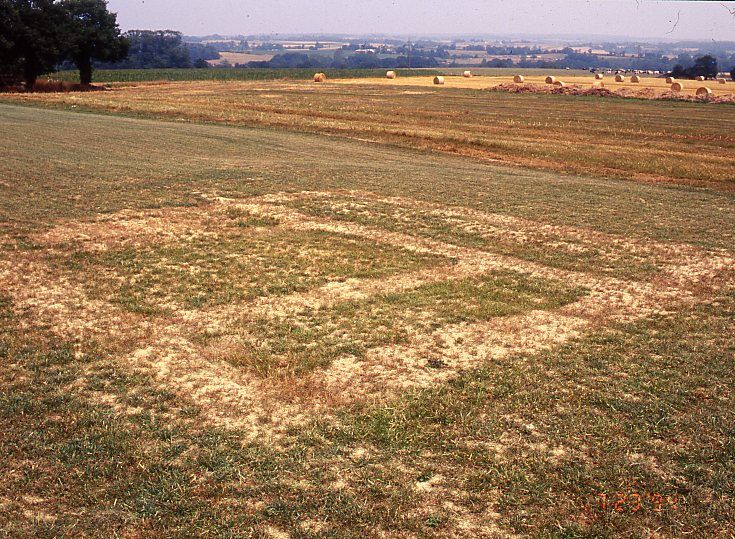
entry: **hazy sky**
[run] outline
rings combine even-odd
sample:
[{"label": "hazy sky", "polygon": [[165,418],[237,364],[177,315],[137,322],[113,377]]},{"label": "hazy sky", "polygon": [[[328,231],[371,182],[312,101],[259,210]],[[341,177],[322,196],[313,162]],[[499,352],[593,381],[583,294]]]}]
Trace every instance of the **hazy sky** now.
[{"label": "hazy sky", "polygon": [[735,2],[701,1],[606,0],[108,0],[111,10],[117,12],[122,29],[175,29],[191,35],[220,34],[301,33],[324,33],[359,34],[375,33],[405,35],[438,34],[591,34],[654,38],[735,40]]}]

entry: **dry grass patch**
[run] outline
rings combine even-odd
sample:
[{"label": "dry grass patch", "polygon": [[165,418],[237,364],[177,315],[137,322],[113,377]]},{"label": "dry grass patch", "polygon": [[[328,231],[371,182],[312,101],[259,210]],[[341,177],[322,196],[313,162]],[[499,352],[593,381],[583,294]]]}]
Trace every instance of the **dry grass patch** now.
[{"label": "dry grass patch", "polygon": [[[390,294],[378,294],[366,300],[340,302],[332,306],[318,309],[306,308],[285,318],[278,317],[242,318],[225,331],[227,343],[237,342],[240,348],[236,354],[229,348],[223,357],[231,363],[266,376],[301,375],[318,367],[326,368],[338,357],[349,356],[359,359],[371,348],[408,343],[414,335],[431,333],[448,325],[488,320],[492,318],[512,315],[525,310],[558,308],[577,299],[582,292],[555,283],[504,271],[475,278],[426,284],[409,291]],[[204,341],[223,338],[222,334],[206,333],[203,337]]]}]

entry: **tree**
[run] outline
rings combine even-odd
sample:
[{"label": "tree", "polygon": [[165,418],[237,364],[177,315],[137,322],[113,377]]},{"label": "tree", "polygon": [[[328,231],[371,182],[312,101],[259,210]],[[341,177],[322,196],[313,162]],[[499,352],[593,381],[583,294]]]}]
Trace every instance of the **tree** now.
[{"label": "tree", "polygon": [[2,21],[0,25],[10,25],[2,31],[1,60],[23,77],[28,91],[33,89],[38,76],[55,70],[55,66],[60,62],[63,56],[63,47],[65,35],[65,23],[64,12],[55,0],[5,0],[2,4]]},{"label": "tree", "polygon": [[693,77],[702,76],[713,78],[717,76],[719,70],[717,60],[713,55],[704,55],[695,59],[694,64],[690,71]]},{"label": "tree", "polygon": [[677,78],[685,78],[687,75],[687,71],[684,67],[684,66],[680,64],[676,64],[672,70],[670,74],[672,77]]},{"label": "tree", "polygon": [[143,30],[132,30],[125,33],[124,37],[130,41],[130,48],[127,57],[121,61],[106,63],[105,68],[132,69],[169,68],[188,68],[192,66],[191,58],[187,47],[183,42],[182,33],[168,30],[157,31]]},{"label": "tree", "polygon": [[61,6],[67,17],[66,53],[70,59],[74,61],[80,73],[80,82],[87,85],[92,83],[93,61],[112,62],[122,60],[127,56],[129,48],[129,41],[121,36],[116,20],[116,14],[109,12],[106,0],[62,0]]},{"label": "tree", "polygon": [[[12,77],[18,74],[19,69],[18,60],[14,51],[14,38],[13,33],[19,24],[18,15],[14,5],[10,0],[0,0],[0,77]],[[3,81],[0,81],[1,86]]]},{"label": "tree", "polygon": [[691,66],[686,68],[678,63],[672,70],[671,75],[676,78],[694,78],[699,76],[703,76],[709,78],[715,78],[717,75],[719,70],[717,60],[713,55],[706,55],[696,58]]}]

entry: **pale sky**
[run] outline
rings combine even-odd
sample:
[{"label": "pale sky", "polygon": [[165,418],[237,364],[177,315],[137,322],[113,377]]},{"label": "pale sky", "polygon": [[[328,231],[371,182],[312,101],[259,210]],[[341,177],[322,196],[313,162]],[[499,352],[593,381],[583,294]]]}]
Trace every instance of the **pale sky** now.
[{"label": "pale sky", "polygon": [[571,34],[625,36],[636,38],[651,38],[717,40],[735,41],[735,1],[575,0],[109,0],[110,9],[118,14],[118,21],[123,29],[168,29],[179,30],[189,35],[221,34],[228,35],[308,33],[359,34],[387,34],[407,36],[434,34],[470,34],[497,35],[520,34],[567,35]]}]

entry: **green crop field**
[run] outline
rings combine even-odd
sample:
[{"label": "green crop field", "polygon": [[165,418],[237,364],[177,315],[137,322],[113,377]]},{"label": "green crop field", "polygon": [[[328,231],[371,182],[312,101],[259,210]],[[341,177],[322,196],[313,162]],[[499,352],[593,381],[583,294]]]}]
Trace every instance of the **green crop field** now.
[{"label": "green crop field", "polygon": [[731,105],[517,94],[476,90],[270,81],[147,84],[84,94],[4,95],[0,104],[0,472],[0,535],[12,537],[707,537],[730,538],[735,527],[735,199],[732,186],[735,138],[723,127],[735,112]]},{"label": "green crop field", "polygon": [[[384,76],[386,69],[301,69],[297,68],[279,69],[255,68],[221,68],[193,69],[139,69],[97,70],[94,77],[96,83],[175,81],[255,81],[284,79],[289,80],[310,80],[316,72],[321,71],[326,73],[329,78],[354,78]],[[71,70],[49,74],[49,79],[69,82],[76,82],[80,79],[77,71]],[[436,70],[420,70],[400,69],[396,70],[400,76],[415,76],[440,73]]]},{"label": "green crop field", "polygon": [[[383,76],[387,69],[329,69],[323,70],[314,68],[304,69],[295,68],[281,69],[255,68],[221,68],[193,69],[96,69],[94,77],[96,83],[103,83],[173,81],[247,81],[270,80],[310,80],[316,71],[323,71],[332,79],[366,78]],[[401,77],[424,76],[441,74],[454,75],[462,74],[465,68],[442,68],[428,69],[393,69]],[[523,72],[529,75],[542,75],[551,74],[575,76],[587,74],[584,70],[525,69]],[[472,72],[485,76],[514,75],[518,70],[509,68],[472,68]],[[75,83],[80,79],[77,71],[71,70],[48,74],[49,79]]]}]

